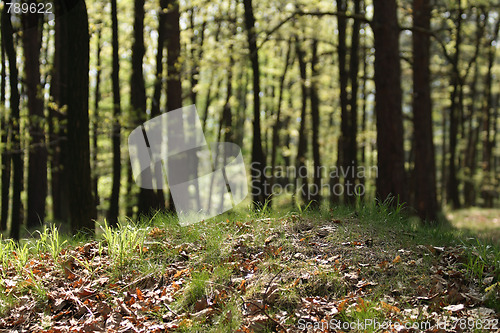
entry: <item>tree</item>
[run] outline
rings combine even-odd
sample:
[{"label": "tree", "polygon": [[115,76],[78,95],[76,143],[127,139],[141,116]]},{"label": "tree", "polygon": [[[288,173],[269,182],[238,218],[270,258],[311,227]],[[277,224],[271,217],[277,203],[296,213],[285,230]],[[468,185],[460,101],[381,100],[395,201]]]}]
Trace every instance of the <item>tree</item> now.
[{"label": "tree", "polygon": [[118,25],[117,12],[117,0],[111,0],[112,34],[112,46],[113,50],[112,63],[113,108],[112,135],[113,164],[112,190],[109,209],[107,217],[110,226],[116,226],[118,222],[119,205],[121,174],[121,142],[120,137],[121,127],[120,122],[121,106],[119,72],[120,68],[119,61]]},{"label": "tree", "polygon": [[[44,106],[41,92],[40,73],[41,26],[42,20],[42,15],[37,13],[27,13],[22,15],[23,32],[22,36],[24,51],[24,69],[25,83],[28,99],[29,123],[29,129],[30,139],[28,161],[27,198],[27,228],[34,227],[44,222],[45,216],[45,208],[47,192],[47,154],[45,144],[44,121]],[[33,0],[30,0],[29,3],[37,3]]]},{"label": "tree", "polygon": [[308,94],[306,65],[305,56],[305,52],[302,48],[302,43],[296,38],[296,53],[299,66],[301,93],[301,107],[299,131],[299,137],[297,146],[296,165],[296,192],[301,190],[303,199],[307,205],[310,200],[308,180],[307,178],[306,159],[307,147],[308,145],[306,132],[307,116],[307,102],[309,98]]},{"label": "tree", "polygon": [[432,6],[429,0],[413,0],[413,23],[414,27],[413,34],[413,117],[414,129],[415,157],[413,174],[415,187],[415,201],[413,205],[416,209],[419,216],[424,222],[431,224],[436,223],[438,209],[436,189],[436,182],[435,151],[433,141],[432,118],[432,106],[430,84],[430,36],[426,31],[430,30],[430,23]]},{"label": "tree", "polygon": [[[130,95],[130,102],[132,110],[132,118],[135,126],[139,125],[146,120],[146,97],[145,84],[143,72],[143,60],[145,52],[144,41],[144,0],[134,0],[134,39],[132,47],[132,73],[130,79],[131,94]],[[140,188],[138,202],[138,215],[151,213],[149,212],[155,208],[156,194],[152,187],[152,176],[148,173],[143,175],[141,181],[144,186]]]},{"label": "tree", "polygon": [[55,15],[58,19],[55,20],[55,27],[53,63],[51,72],[50,91],[50,100],[48,104],[48,115],[47,119],[48,123],[49,141],[49,153],[51,180],[51,193],[54,219],[60,221],[68,221],[70,213],[69,210],[69,187],[67,170],[64,166],[67,156],[67,129],[66,116],[67,108],[63,101],[65,88],[64,84],[68,79],[68,51],[64,45],[67,35],[67,31],[63,29],[64,24],[63,20],[59,18],[64,11],[62,1],[54,1],[54,8]]},{"label": "tree", "polygon": [[311,193],[311,199],[313,202],[313,207],[319,208],[321,200],[321,191],[322,187],[321,180],[321,172],[320,149],[319,137],[320,123],[319,105],[320,103],[318,93],[318,82],[317,82],[319,73],[318,70],[318,43],[317,39],[313,39],[312,44],[312,53],[311,64],[312,76],[310,90],[311,113],[312,145],[312,151],[314,164],[313,175],[313,181],[314,185],[313,193]]},{"label": "tree", "polygon": [[7,227],[9,208],[11,169],[11,157],[10,153],[11,135],[11,127],[9,115],[6,109],[6,77],[7,77],[4,40],[2,31],[2,37],[0,46],[1,50],[0,96],[0,104],[4,112],[0,119],[0,129],[1,133],[0,137],[0,141],[3,147],[1,151],[1,202],[0,225],[0,231],[5,231]]},{"label": "tree", "polygon": [[18,88],[18,71],[16,61],[16,51],[13,37],[14,33],[9,12],[8,7],[4,6],[2,13],[1,28],[2,36],[2,40],[9,64],[10,102],[10,110],[12,129],[12,139],[11,143],[12,151],[12,158],[13,178],[11,222],[10,237],[15,240],[19,240],[20,234],[20,227],[22,223],[22,209],[21,194],[23,186],[23,159],[21,145],[20,122],[20,111],[19,106],[20,100],[20,96]]},{"label": "tree", "polygon": [[399,53],[399,28],[397,16],[397,5],[395,0],[386,0],[384,1],[374,1],[374,10],[372,26],[374,35],[375,57],[375,82],[376,92],[375,99],[376,103],[375,107],[377,130],[377,157],[378,173],[376,194],[378,199],[382,201],[393,195],[401,202],[405,202],[407,197],[405,187],[404,151],[403,146],[403,129],[401,100],[402,96],[401,83],[401,71]]},{"label": "tree", "polygon": [[252,0],[243,0],[244,7],[245,25],[247,34],[249,49],[249,57],[251,62],[253,77],[253,126],[252,149],[252,159],[251,176],[252,182],[251,186],[252,190],[252,199],[257,207],[264,205],[267,198],[265,187],[266,181],[266,177],[264,173],[264,163],[265,159],[262,149],[262,144],[260,118],[260,73],[259,56],[256,41],[257,36],[255,30],[255,20],[253,10]]},{"label": "tree", "polygon": [[59,19],[62,23],[61,30],[66,32],[60,46],[67,50],[67,55],[71,61],[66,63],[68,67],[66,72],[71,74],[64,77],[62,82],[64,89],[62,104],[67,106],[67,140],[68,148],[65,164],[68,176],[68,185],[71,192],[69,199],[70,221],[73,232],[81,232],[93,234],[95,230],[95,221],[96,216],[95,203],[93,198],[90,165],[89,120],[88,108],[89,88],[89,30],[87,12],[85,2],[80,0],[69,0],[61,4],[62,11]]}]

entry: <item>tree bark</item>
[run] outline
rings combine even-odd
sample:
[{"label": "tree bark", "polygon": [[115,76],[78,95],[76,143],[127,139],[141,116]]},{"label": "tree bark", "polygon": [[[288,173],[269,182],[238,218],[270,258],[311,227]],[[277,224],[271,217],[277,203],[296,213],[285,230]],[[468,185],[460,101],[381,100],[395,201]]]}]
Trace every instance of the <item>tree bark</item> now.
[{"label": "tree bark", "polygon": [[[112,186],[112,190],[110,200],[110,204],[107,216],[107,221],[111,227],[118,225],[119,204],[121,177],[121,127],[120,123],[121,109],[120,87],[119,70],[120,72],[119,55],[118,28],[117,9],[117,0],[111,0],[112,35],[112,73],[113,107],[112,134],[111,132],[113,157]],[[134,2],[135,6],[135,20],[137,20],[139,15],[137,12],[137,2],[141,0],[137,0]],[[134,20],[134,33],[136,26],[135,27],[136,22]]]},{"label": "tree bark", "polygon": [[380,201],[384,201],[390,196],[394,196],[393,204],[405,202],[407,197],[405,186],[406,179],[404,165],[403,132],[402,111],[401,100],[402,96],[401,85],[401,73],[399,53],[399,28],[397,16],[397,5],[395,0],[374,1],[373,29],[375,41],[375,68],[376,104],[375,108],[377,128],[377,156],[378,172],[376,196]]},{"label": "tree bark", "polygon": [[319,208],[321,203],[321,193],[322,187],[321,178],[322,180],[321,170],[320,151],[319,134],[320,114],[319,109],[320,103],[318,93],[318,85],[317,81],[319,76],[318,67],[319,60],[318,57],[318,43],[317,39],[313,39],[312,43],[312,47],[311,70],[312,70],[311,77],[310,95],[311,109],[312,151],[314,165],[313,174],[313,181],[314,187],[311,191],[312,206],[315,208]]},{"label": "tree bark", "polygon": [[70,218],[72,231],[94,234],[96,214],[95,203],[92,192],[92,186],[90,164],[89,126],[88,102],[89,96],[89,31],[87,9],[84,1],[74,0],[65,2],[62,6],[63,10],[59,19],[64,23],[60,28],[67,32],[61,46],[66,49],[70,61],[66,62],[68,75],[63,79],[64,95],[63,103],[67,106],[67,138],[68,149],[65,167],[68,174],[68,186],[72,193],[69,198]]},{"label": "tree bark", "polygon": [[22,223],[22,209],[21,194],[23,187],[23,154],[21,148],[20,119],[20,109],[19,111],[20,96],[18,88],[18,71],[16,63],[17,57],[13,37],[14,33],[12,27],[10,15],[7,11],[9,7],[5,6],[2,12],[2,22],[1,20],[2,37],[9,65],[10,101],[10,111],[12,122],[12,159],[13,177],[12,181],[13,185],[12,201],[11,222],[10,237],[18,242],[20,235],[20,227]]},{"label": "tree bark", "polygon": [[243,0],[245,11],[244,16],[249,48],[249,57],[251,62],[253,75],[253,111],[254,115],[253,120],[252,157],[251,176],[252,200],[257,208],[262,207],[267,199],[266,186],[266,177],[264,173],[264,162],[265,160],[262,149],[261,129],[260,120],[260,75],[259,56],[256,41],[257,36],[255,30],[255,20],[253,11],[252,0]]},{"label": "tree bark", "polygon": [[[6,108],[6,80],[7,74],[6,67],[5,42],[2,30],[2,35],[0,47],[1,47],[1,62],[0,85],[0,102],[3,113],[0,117],[0,127],[1,133],[0,137],[3,148],[1,151],[1,199],[0,226],[0,231],[4,231],[7,230],[7,226],[9,211],[10,193],[11,165],[11,135],[12,137],[10,116]],[[5,18],[2,15],[2,20]]]},{"label": "tree bark", "polygon": [[449,141],[449,162],[448,169],[447,192],[447,198],[451,201],[453,208],[457,209],[461,207],[458,189],[457,167],[456,154],[458,130],[458,114],[460,105],[460,101],[458,101],[461,89],[461,81],[460,74],[458,71],[458,64],[460,56],[462,37],[462,16],[463,10],[461,6],[461,1],[459,1],[459,8],[457,16],[456,31],[455,51],[452,64],[454,68],[452,75],[450,84],[453,88],[451,95],[450,116]]},{"label": "tree bark", "polygon": [[[306,130],[307,118],[307,102],[309,98],[308,93],[308,89],[306,83],[307,78],[305,57],[305,53],[302,48],[301,42],[296,39],[296,52],[299,65],[301,88],[301,111],[299,131],[299,136],[297,148],[296,163],[296,182],[295,180],[296,187],[295,192],[298,191],[302,193],[302,198],[305,204],[309,204],[310,200],[309,188],[306,161],[307,146],[308,146]],[[296,196],[295,200],[299,200]]]},{"label": "tree bark", "polygon": [[[486,91],[485,96],[485,101],[483,108],[483,120],[482,124],[483,138],[482,167],[483,165],[483,179],[481,191],[481,195],[484,200],[484,207],[493,208],[493,203],[495,196],[498,196],[498,190],[495,191],[495,172],[493,150],[496,144],[496,139],[497,127],[496,123],[498,106],[498,97],[500,94],[497,93],[497,100],[495,104],[493,100],[492,87],[494,78],[493,69],[496,53],[496,48],[492,42],[497,40],[500,28],[500,19],[497,19],[494,28],[494,32],[488,46],[488,69],[485,82]],[[493,114],[493,109],[495,110]]]},{"label": "tree bark", "polygon": [[[291,45],[292,40],[288,41],[286,54],[285,59],[285,65],[283,69],[282,75],[280,77],[279,81],[278,100],[277,104],[276,117],[275,121],[273,125],[272,140],[271,163],[270,191],[272,192],[274,183],[276,179],[275,175],[276,169],[276,161],[277,151],[279,147],[279,132],[282,126],[281,115],[284,87],[286,76],[290,63],[292,45]],[[272,203],[272,196],[269,201],[270,206]]]},{"label": "tree bark", "polygon": [[413,0],[413,17],[415,30],[413,32],[413,111],[415,149],[414,172],[415,194],[415,199],[414,206],[423,222],[427,224],[436,224],[438,209],[436,189],[436,179],[435,152],[433,141],[432,118],[432,105],[430,83],[430,38],[429,34],[420,31],[420,29],[430,30],[430,23],[432,6],[430,0]]},{"label": "tree bark", "polygon": [[[40,61],[41,37],[41,29],[42,15],[35,13],[22,14],[23,35],[22,36],[24,52],[24,69],[25,83],[28,100],[29,126],[30,138],[28,160],[27,197],[27,227],[32,228],[44,222],[45,218],[45,208],[47,192],[47,156],[45,144],[43,100],[41,96],[42,89],[40,81]],[[36,1],[31,0],[27,3],[36,4]]]},{"label": "tree bark", "polygon": [[96,78],[94,96],[94,107],[92,133],[92,172],[93,188],[96,210],[100,202],[98,191],[98,183],[99,179],[98,166],[98,142],[99,120],[100,122],[99,113],[99,105],[101,98],[100,86],[101,82],[101,52],[102,46],[101,42],[102,30],[101,24],[102,23],[98,22],[96,54],[96,64],[97,68],[96,73]]}]

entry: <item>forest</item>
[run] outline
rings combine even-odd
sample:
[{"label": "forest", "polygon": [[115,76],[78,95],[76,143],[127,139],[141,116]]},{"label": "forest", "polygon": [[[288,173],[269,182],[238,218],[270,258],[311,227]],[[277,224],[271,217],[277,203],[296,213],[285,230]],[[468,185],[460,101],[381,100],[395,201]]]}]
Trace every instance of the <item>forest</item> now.
[{"label": "forest", "polygon": [[73,232],[95,230],[95,221],[105,219],[113,226],[125,217],[133,218],[159,210],[176,211],[167,188],[140,188],[134,181],[126,141],[133,129],[163,113],[195,104],[207,140],[236,143],[242,150],[250,183],[248,202],[256,207],[352,205],[360,201],[405,203],[410,213],[419,216],[424,224],[438,224],[443,208],[498,207],[500,173],[499,120],[498,111],[500,99],[498,41],[500,18],[498,4],[485,1],[446,0],[382,1],[345,0],[300,2],[136,0],[107,2],[74,0],[47,2],[27,1],[3,3],[1,27],[1,228],[7,236],[18,240],[21,234],[51,220],[68,224]]},{"label": "forest", "polygon": [[500,296],[500,3],[486,0],[268,0],[3,0],[1,4],[0,119],[0,332],[218,332],[255,333],[264,332],[495,332],[499,330]]}]

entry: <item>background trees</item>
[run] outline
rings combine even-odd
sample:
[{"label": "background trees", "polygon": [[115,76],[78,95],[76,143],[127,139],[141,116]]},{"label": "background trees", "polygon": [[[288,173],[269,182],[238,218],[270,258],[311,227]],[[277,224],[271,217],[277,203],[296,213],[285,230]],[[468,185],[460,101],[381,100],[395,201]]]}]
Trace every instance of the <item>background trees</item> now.
[{"label": "background trees", "polygon": [[[93,229],[93,219],[108,214],[110,223],[116,223],[121,215],[137,216],[168,205],[165,192],[139,189],[132,180],[125,141],[132,128],[163,112],[196,102],[208,140],[232,140],[242,146],[252,185],[252,200],[260,206],[273,199],[275,207],[295,200],[303,205],[354,204],[358,193],[366,200],[383,200],[392,194],[412,207],[423,220],[434,221],[441,207],[467,205],[498,206],[500,155],[498,140],[499,70],[498,50],[499,8],[483,1],[387,1],[353,0],[298,2],[247,0],[200,1],[147,0],[102,2],[77,0],[54,2],[54,15],[8,13],[8,6],[2,6],[1,116],[1,226],[16,239],[23,227],[32,228],[45,221],[72,221],[73,230]],[[89,109],[89,95],[93,96],[93,107]]]}]

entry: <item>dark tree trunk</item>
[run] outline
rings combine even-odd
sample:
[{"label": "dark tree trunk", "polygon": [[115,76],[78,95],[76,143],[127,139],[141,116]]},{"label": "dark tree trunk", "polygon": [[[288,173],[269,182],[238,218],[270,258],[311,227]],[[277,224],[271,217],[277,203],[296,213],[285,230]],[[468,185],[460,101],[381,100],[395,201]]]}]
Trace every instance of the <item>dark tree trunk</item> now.
[{"label": "dark tree trunk", "polygon": [[[0,231],[4,231],[7,230],[7,226],[9,210],[9,199],[11,172],[11,136],[12,134],[11,129],[10,116],[5,108],[6,96],[6,65],[4,39],[2,30],[2,35],[0,47],[1,47],[1,58],[0,89],[0,103],[5,113],[5,114],[0,115],[0,129],[1,133],[0,137],[3,148],[1,151],[1,200],[0,225]],[[2,16],[2,19],[7,16]]]},{"label": "dark tree trunk", "polygon": [[312,50],[311,67],[312,71],[311,76],[310,97],[311,107],[311,116],[312,120],[311,124],[312,134],[312,152],[314,165],[313,174],[313,180],[314,188],[312,188],[311,193],[312,206],[316,208],[320,208],[321,198],[321,192],[322,186],[321,181],[322,177],[321,172],[320,149],[319,138],[319,125],[320,121],[319,108],[320,101],[319,100],[317,82],[319,73],[318,70],[318,63],[319,63],[317,50],[318,48],[318,41],[313,38],[312,45]]},{"label": "dark tree trunk", "polygon": [[197,85],[199,80],[200,68],[200,62],[203,56],[203,48],[205,33],[206,21],[203,22],[200,29],[199,37],[194,34],[195,24],[195,8],[191,8],[190,21],[191,27],[193,31],[191,39],[191,60],[193,64],[190,77],[191,91],[190,96],[192,104],[196,105],[197,99]]},{"label": "dark tree trunk", "polygon": [[[41,37],[41,29],[42,15],[34,13],[22,14],[23,35],[22,35],[24,51],[24,69],[25,83],[28,99],[29,125],[30,140],[29,145],[27,191],[27,227],[32,228],[44,222],[45,218],[45,208],[47,192],[47,156],[45,144],[44,121],[44,115],[42,93],[42,89],[40,81],[40,61]],[[31,0],[28,3],[36,4],[36,1]]]},{"label": "dark tree trunk", "polygon": [[[167,99],[166,108],[167,112],[182,108],[182,92],[180,64],[181,47],[180,42],[180,30],[179,21],[180,17],[178,0],[168,0],[168,10],[166,20],[167,24],[166,31],[167,63],[167,84],[166,93]],[[184,139],[178,134],[183,132],[182,124],[176,127],[175,133],[173,134],[175,142],[180,142]],[[168,162],[169,163],[168,170],[169,175],[168,178],[172,179],[170,172],[178,166],[178,162],[174,159],[170,158]],[[172,194],[169,197],[169,210],[173,211],[175,209]],[[170,135],[171,124],[169,124],[167,130],[170,139]],[[183,196],[187,196],[187,192],[180,195]],[[169,139],[169,142],[173,141]]]},{"label": "dark tree trunk", "polygon": [[235,137],[235,142],[238,146],[243,147],[244,130],[244,126],[246,118],[247,102],[248,77],[248,73],[246,69],[246,66],[242,66],[238,79],[236,97],[238,101],[238,108],[234,133]]},{"label": "dark tree trunk", "polygon": [[[134,39],[132,47],[132,71],[130,83],[131,91],[130,100],[133,124],[137,126],[146,121],[146,99],[145,84],[143,72],[143,60],[145,52],[144,39],[144,0],[134,0]],[[151,174],[143,174],[141,182],[146,188],[141,187],[139,191],[138,202],[138,215],[146,215],[158,208],[158,198],[156,193],[151,184],[153,178]],[[168,6],[164,1],[160,1],[162,10]],[[158,29],[162,29],[161,25]]]},{"label": "dark tree trunk", "polygon": [[[113,158],[112,191],[110,199],[110,204],[107,216],[107,219],[110,226],[116,226],[118,223],[119,205],[121,174],[121,139],[120,141],[121,133],[120,119],[121,113],[120,84],[119,73],[120,68],[119,61],[118,25],[117,12],[117,0],[111,0],[112,35],[112,73],[113,107],[112,134],[111,132]],[[137,20],[140,13],[137,13],[137,2],[141,2],[141,0],[135,0],[135,20]],[[136,32],[137,24],[134,20],[134,32]]]},{"label": "dark tree trunk", "polygon": [[415,149],[414,170],[415,196],[414,206],[423,222],[429,224],[436,224],[438,208],[436,189],[436,174],[432,124],[432,105],[430,85],[430,35],[419,30],[430,30],[430,23],[432,6],[429,0],[414,0],[413,5],[413,14],[414,26],[413,37],[413,111]]},{"label": "dark tree trunk", "polygon": [[306,156],[308,143],[307,141],[306,124],[307,113],[308,89],[306,83],[307,78],[305,57],[305,53],[302,48],[301,42],[297,40],[296,43],[296,51],[299,68],[301,83],[301,111],[299,131],[299,136],[297,148],[296,163],[296,192],[298,191],[302,193],[302,198],[305,204],[309,204],[310,200],[309,188],[307,176]]},{"label": "dark tree trunk", "polygon": [[460,106],[460,102],[458,101],[461,89],[460,76],[458,69],[458,62],[460,58],[460,50],[462,39],[462,33],[461,29],[462,21],[462,16],[463,10],[459,3],[459,8],[457,16],[456,31],[455,52],[453,62],[454,69],[452,75],[450,84],[453,88],[451,95],[450,117],[449,140],[449,163],[448,167],[447,194],[448,200],[451,201],[453,208],[457,209],[461,207],[458,189],[457,166],[456,156],[459,119],[458,118],[458,107]]},{"label": "dark tree trunk", "polygon": [[[279,134],[282,125],[281,116],[282,102],[283,98],[284,86],[286,76],[290,63],[292,44],[291,46],[291,39],[288,43],[285,59],[285,64],[281,77],[280,75],[279,84],[278,99],[277,106],[275,123],[273,124],[272,141],[271,164],[271,169],[270,188],[271,194],[273,190],[273,186],[275,182],[276,162],[277,151],[280,145]],[[269,200],[270,206],[272,202],[272,196]]]},{"label": "dark tree trunk", "polygon": [[[211,70],[210,74],[209,85],[205,97],[205,102],[202,121],[202,128],[204,133],[206,133],[206,129],[209,111],[210,103],[216,98],[212,96],[212,88],[214,80],[216,77],[216,71]],[[215,34],[214,38],[215,40],[215,44],[218,44],[221,28],[221,23],[219,20]],[[219,94],[219,90],[222,80],[221,78],[217,81],[216,94],[217,95]]]},{"label": "dark tree trunk", "polygon": [[[67,175],[67,171],[64,167],[67,153],[67,136],[66,113],[63,101],[63,92],[64,83],[68,75],[67,71],[69,58],[68,57],[68,51],[64,45],[67,31],[63,29],[64,24],[61,19],[55,19],[54,56],[53,65],[51,75],[50,91],[51,101],[48,106],[48,121],[51,182],[51,190],[53,214],[54,219],[58,221],[68,221],[70,216],[69,207],[69,191]],[[62,1],[54,1],[55,17],[59,18],[63,11],[62,5]]]},{"label": "dark tree trunk", "polygon": [[375,41],[375,68],[376,104],[375,108],[377,128],[378,173],[376,194],[378,199],[382,201],[391,196],[397,198],[392,202],[405,202],[407,197],[405,187],[404,151],[403,146],[403,126],[401,101],[402,97],[401,84],[401,72],[399,52],[399,28],[397,16],[397,5],[395,0],[374,1],[373,29]]},{"label": "dark tree trunk", "polygon": [[[347,48],[346,41],[347,19],[343,16],[337,16],[338,26],[338,63],[340,90],[341,124],[341,133],[338,139],[338,151],[337,166],[342,172],[346,172],[350,164],[350,159],[352,156],[349,151],[350,147],[350,138],[349,134],[351,117],[348,108],[349,101],[347,92],[349,75],[347,67]],[[347,0],[339,0],[337,3],[337,12],[345,12],[347,8]],[[344,197],[347,204],[348,196],[346,189],[346,186],[350,185],[352,176],[351,178],[348,174],[344,179]],[[341,180],[339,179],[334,182],[338,182]]]},{"label": "dark tree trunk", "polygon": [[92,186],[90,164],[89,125],[88,103],[89,95],[89,31],[87,9],[84,1],[65,1],[66,9],[61,13],[60,20],[65,24],[60,28],[67,33],[61,46],[66,50],[69,59],[67,71],[72,74],[66,76],[63,85],[65,92],[63,102],[67,107],[67,138],[68,148],[65,168],[68,174],[68,186],[72,192],[69,197],[70,221],[73,232],[82,232],[91,234],[95,232],[95,221],[96,216],[95,203],[92,192]]},{"label": "dark tree trunk", "polygon": [[[165,45],[165,35],[166,15],[164,11],[167,5],[165,0],[161,0],[160,3],[157,49],[156,60],[156,73],[153,97],[151,103],[151,119],[161,114],[161,109],[160,105],[163,87],[163,57]],[[165,197],[163,188],[159,187],[156,190],[154,200],[153,197],[152,190],[145,189],[141,189],[141,194],[145,197],[139,201],[148,200],[148,197],[151,196],[152,206],[159,209],[165,208]],[[161,164],[159,163],[154,167],[161,168]]]},{"label": "dark tree trunk", "polygon": [[255,20],[253,12],[252,0],[243,0],[245,11],[244,15],[249,47],[249,55],[252,66],[253,78],[253,111],[254,115],[253,120],[252,157],[251,177],[252,199],[257,208],[264,205],[267,198],[266,187],[266,177],[264,173],[264,162],[265,160],[262,149],[261,129],[260,120],[260,77],[259,56],[256,42],[257,36],[255,30]]},{"label": "dark tree trunk", "polygon": [[99,105],[101,98],[100,88],[101,80],[101,52],[102,46],[101,41],[102,29],[101,24],[102,23],[98,22],[96,54],[96,63],[97,69],[94,96],[94,106],[92,133],[92,154],[93,188],[96,210],[100,202],[98,191],[98,183],[99,179],[98,166],[98,140],[99,120],[100,122],[99,113]]},{"label": "dark tree trunk", "polygon": [[[367,128],[367,79],[367,61],[365,60],[363,62],[363,67],[362,87],[361,89],[362,93],[362,97],[361,104],[362,102],[361,110],[362,114],[361,125],[361,133],[365,133]],[[366,169],[366,151],[369,144],[368,139],[364,138],[361,144],[361,165]],[[362,198],[364,198],[366,191],[366,177],[364,174],[359,180],[363,190]],[[361,59],[362,59],[366,59],[366,52],[367,46],[363,41]],[[362,40],[364,41],[364,37]]]},{"label": "dark tree trunk", "polygon": [[[495,190],[495,172],[493,150],[496,144],[496,138],[497,128],[496,121],[498,118],[497,114],[498,106],[498,97],[500,94],[497,93],[497,100],[495,104],[493,100],[492,87],[494,78],[493,69],[496,53],[496,48],[492,42],[497,40],[500,28],[500,19],[497,20],[494,26],[494,33],[488,45],[488,69],[485,82],[486,91],[485,96],[485,102],[483,108],[483,120],[482,124],[483,138],[482,167],[483,165],[483,179],[481,191],[481,195],[484,200],[484,207],[493,208],[493,201],[495,196],[498,196],[498,189]],[[493,113],[493,108],[496,111]]]},{"label": "dark tree trunk", "polygon": [[1,27],[2,33],[2,39],[9,64],[10,101],[10,109],[12,129],[12,152],[13,184],[11,222],[10,237],[15,240],[19,240],[20,234],[20,227],[22,223],[22,209],[21,194],[23,187],[23,154],[21,148],[21,138],[19,122],[20,122],[20,109],[19,111],[20,95],[18,89],[18,71],[16,63],[16,51],[13,38],[14,34],[9,13],[7,13],[8,7],[4,6],[2,13]]}]

